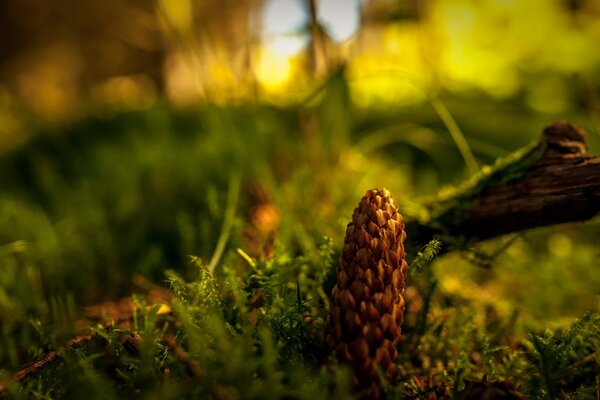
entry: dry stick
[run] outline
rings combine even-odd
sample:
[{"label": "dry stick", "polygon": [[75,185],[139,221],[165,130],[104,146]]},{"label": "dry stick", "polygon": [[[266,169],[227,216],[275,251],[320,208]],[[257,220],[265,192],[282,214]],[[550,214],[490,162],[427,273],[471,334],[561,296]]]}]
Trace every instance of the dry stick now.
[{"label": "dry stick", "polygon": [[195,360],[191,359],[189,355],[182,347],[177,344],[175,337],[169,334],[165,334],[162,340],[162,343],[171,350],[180,363],[184,365],[191,376],[195,378],[201,379],[205,376],[200,366]]},{"label": "dry stick", "polygon": [[592,352],[583,358],[566,367],[563,371],[558,371],[552,375],[552,379],[559,379],[565,375],[571,374],[583,366],[595,360],[597,356],[597,352]]},{"label": "dry stick", "polygon": [[[36,375],[62,357],[62,355],[65,351],[73,349],[81,346],[92,340],[96,336],[92,334],[77,336],[77,337],[71,340],[61,349],[56,351],[52,351],[43,355],[35,361],[27,365],[17,372],[13,374],[12,381],[16,383],[20,382],[32,376]],[[7,391],[7,387],[0,380],[0,395]]]},{"label": "dry stick", "polygon": [[[565,122],[560,122],[545,129],[541,140],[531,152],[530,157],[542,150],[538,159],[517,178],[504,180],[500,183],[492,183],[475,192],[461,193],[443,201],[451,206],[428,222],[407,221],[409,247],[419,248],[436,235],[449,236],[455,235],[474,242],[526,229],[568,222],[575,222],[588,220],[600,212],[600,157],[588,155],[585,143],[586,132]],[[89,342],[95,336],[88,334],[74,338],[61,350],[48,353],[14,374],[11,380],[19,382],[37,374],[60,358],[63,352]],[[192,361],[185,351],[166,339],[164,343],[173,351],[175,355],[193,374],[201,373],[185,360]],[[124,313],[115,320],[116,324],[131,320],[134,312],[133,307],[129,313]],[[6,387],[0,381],[0,394],[6,392]],[[502,174],[502,170],[496,172]]]},{"label": "dry stick", "polygon": [[[69,341],[63,349],[56,351],[52,351],[43,355],[35,361],[21,369],[12,376],[12,381],[17,383],[36,375],[60,359],[65,351],[77,348],[89,342],[98,335],[94,334],[80,335]],[[172,351],[176,358],[184,365],[192,377],[201,379],[204,375],[202,370],[197,362],[191,359],[186,351],[182,347],[178,345],[174,337],[169,334],[165,334],[161,342]],[[0,382],[0,394],[4,394],[7,390],[6,386]],[[105,324],[106,328],[110,324]]]},{"label": "dry stick", "polygon": [[[527,229],[569,222],[578,222],[587,220],[600,213],[600,158],[588,154],[585,142],[586,131],[565,122],[560,122],[546,128],[540,141],[530,152],[508,167],[494,172],[494,179],[477,190],[467,190],[448,199],[433,202],[430,209],[445,210],[425,222],[407,221],[408,247],[419,248],[425,244],[434,236],[461,238],[471,243]],[[535,160],[529,167],[519,173],[514,177],[509,176],[520,163],[525,163]]]},{"label": "dry stick", "polygon": [[[61,359],[63,354],[67,351],[80,347],[97,337],[97,333],[87,333],[78,336],[69,341],[64,347],[58,350],[51,351],[43,355],[33,362],[27,365],[12,375],[11,382],[18,383],[38,374],[46,368],[50,366],[55,362]],[[117,315],[111,316],[110,320],[99,325],[103,328],[108,329],[114,326],[122,326],[132,320],[137,308],[130,298],[125,298],[111,303],[117,305]],[[0,396],[8,390],[5,384],[0,379]],[[173,313],[170,311],[159,311],[159,315],[169,315]],[[124,307],[125,303],[131,304],[130,310],[125,310]],[[101,307],[107,303],[101,303]],[[90,309],[95,309],[93,305]]]}]

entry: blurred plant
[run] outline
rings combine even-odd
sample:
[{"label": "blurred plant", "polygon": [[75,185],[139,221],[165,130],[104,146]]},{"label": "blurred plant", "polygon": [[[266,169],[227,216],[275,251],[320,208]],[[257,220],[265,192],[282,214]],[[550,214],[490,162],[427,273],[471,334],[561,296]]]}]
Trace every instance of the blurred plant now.
[{"label": "blurred plant", "polygon": [[598,383],[597,379],[600,373],[598,354],[600,347],[600,315],[593,313],[589,313],[574,323],[570,328],[553,332],[546,331],[540,334],[531,333],[527,354],[525,355],[530,364],[531,370],[529,377],[529,390],[531,395],[541,398],[553,399],[559,397],[561,392],[568,388],[577,392],[581,399],[586,392],[590,397],[597,393]]}]

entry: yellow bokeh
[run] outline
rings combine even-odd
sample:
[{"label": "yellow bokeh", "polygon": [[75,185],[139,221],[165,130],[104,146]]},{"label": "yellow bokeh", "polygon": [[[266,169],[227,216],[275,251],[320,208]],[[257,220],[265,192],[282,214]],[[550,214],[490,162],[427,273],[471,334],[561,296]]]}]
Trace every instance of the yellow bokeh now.
[{"label": "yellow bokeh", "polygon": [[301,64],[300,57],[285,51],[278,51],[271,46],[267,46],[263,45],[260,50],[255,70],[256,79],[267,95],[281,95],[288,91],[290,86],[298,83],[297,80]]},{"label": "yellow bokeh", "polygon": [[[592,51],[600,39],[600,12],[592,2],[586,2],[580,10],[568,11],[560,0],[436,0],[427,3],[419,17],[363,24],[354,36],[341,44],[326,37],[316,51],[309,42],[310,32],[290,29],[289,33],[264,34],[257,31],[245,42],[228,43],[225,38],[202,31],[196,32],[193,3],[189,0],[161,0],[158,4],[160,23],[176,39],[165,57],[165,78],[167,94],[173,102],[184,105],[199,101],[228,102],[260,98],[289,99],[318,85],[322,76],[316,73],[312,60],[323,56],[329,72],[344,63],[352,98],[358,107],[382,107],[420,103],[441,90],[460,91],[480,91],[502,99],[522,93],[528,105],[541,112],[559,113],[568,109],[572,100],[564,83],[557,74],[592,73],[600,64],[600,52]],[[52,109],[63,103],[62,94],[48,87],[36,101]],[[265,32],[269,31],[268,23],[282,23],[277,17],[262,21]]]},{"label": "yellow bokeh", "polygon": [[180,32],[189,32],[193,25],[193,12],[191,0],[159,0],[157,3],[160,13],[159,14],[162,18],[162,23],[166,25],[167,31],[172,30],[176,30]]},{"label": "yellow bokeh", "polygon": [[418,23],[397,23],[381,29],[365,33],[362,39],[362,50],[358,50],[348,62],[348,76],[350,80],[353,98],[359,106],[374,106],[392,103],[407,104],[423,100],[428,92],[427,88],[431,82],[431,75],[421,51],[422,37]]}]

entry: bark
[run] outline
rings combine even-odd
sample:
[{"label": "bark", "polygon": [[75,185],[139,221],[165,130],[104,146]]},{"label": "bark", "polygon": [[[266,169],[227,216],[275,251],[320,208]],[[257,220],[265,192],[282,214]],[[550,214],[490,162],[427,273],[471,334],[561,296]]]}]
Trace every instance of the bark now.
[{"label": "bark", "polygon": [[[430,218],[424,221],[407,221],[407,230],[410,242],[407,246],[422,246],[434,236],[440,236],[443,242],[445,238],[454,238],[452,242],[471,243],[506,234],[533,228],[568,222],[586,221],[600,212],[600,158],[588,154],[585,142],[586,131],[565,122],[559,122],[546,128],[537,144],[509,162],[483,174],[474,182],[452,196],[432,202],[428,206]],[[453,248],[451,244],[446,250]]]}]

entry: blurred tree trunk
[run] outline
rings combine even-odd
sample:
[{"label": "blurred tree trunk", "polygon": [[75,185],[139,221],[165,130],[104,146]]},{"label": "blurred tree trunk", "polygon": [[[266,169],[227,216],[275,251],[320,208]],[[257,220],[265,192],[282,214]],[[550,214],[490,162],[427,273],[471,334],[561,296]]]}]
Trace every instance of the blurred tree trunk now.
[{"label": "blurred tree trunk", "polygon": [[311,33],[310,48],[310,57],[312,73],[316,76],[324,76],[328,71],[328,57],[325,42],[325,33],[319,23],[317,15],[317,6],[315,0],[307,0],[307,4],[309,13]]}]

